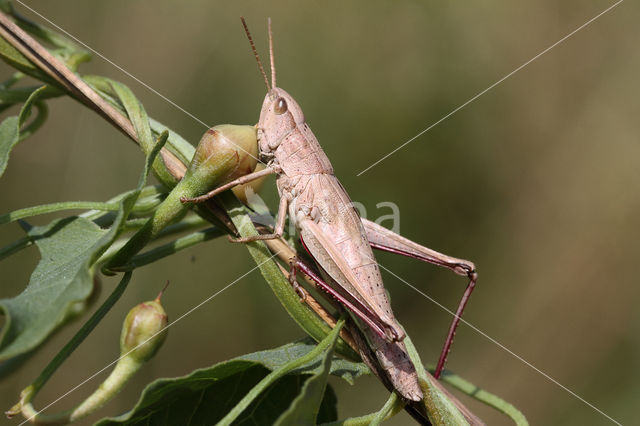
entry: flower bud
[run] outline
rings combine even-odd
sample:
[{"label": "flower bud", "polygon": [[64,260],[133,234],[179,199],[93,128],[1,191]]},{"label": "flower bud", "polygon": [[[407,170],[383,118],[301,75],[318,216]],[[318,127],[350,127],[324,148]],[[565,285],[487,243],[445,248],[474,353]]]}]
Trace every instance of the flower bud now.
[{"label": "flower bud", "polygon": [[257,163],[258,152],[257,141],[257,132],[255,127],[246,125],[242,126],[225,124],[213,127],[204,134],[197,147],[193,158],[188,168],[186,176],[194,176],[202,180],[201,186],[218,186],[233,180],[254,170]]},{"label": "flower bud", "polygon": [[168,318],[160,302],[160,294],[155,300],[141,303],[130,310],[124,322],[120,340],[120,346],[121,356],[127,355],[140,363],[144,363],[153,357],[166,338],[167,332],[165,328],[168,322]]},{"label": "flower bud", "polygon": [[10,417],[21,412],[25,418],[35,424],[66,425],[89,415],[104,405],[113,398],[148,360],[152,358],[164,341],[166,337],[167,316],[160,302],[164,288],[155,300],[139,304],[129,311],[123,325],[120,341],[121,356],[118,360],[112,372],[92,394],[74,408],[55,414],[42,413],[35,409],[31,401],[37,392],[36,382],[22,391],[20,402],[5,413]]}]

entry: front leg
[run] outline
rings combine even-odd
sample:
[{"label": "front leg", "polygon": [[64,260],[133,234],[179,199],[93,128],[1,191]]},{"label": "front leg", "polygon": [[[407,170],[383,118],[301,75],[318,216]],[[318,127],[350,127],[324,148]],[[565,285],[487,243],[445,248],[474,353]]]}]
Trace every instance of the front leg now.
[{"label": "front leg", "polygon": [[469,261],[448,256],[418,244],[366,219],[362,220],[371,247],[377,249],[414,258],[449,269],[460,275],[467,276],[469,280],[468,284],[459,303],[457,310],[451,324],[433,376],[438,379],[443,369],[463,312],[474,288],[478,277],[474,264]]},{"label": "front leg", "polygon": [[278,218],[276,226],[273,233],[269,234],[264,234],[246,237],[238,238],[234,238],[230,237],[228,238],[230,242],[239,243],[247,243],[260,240],[267,240],[276,239],[282,237],[286,220],[287,214],[288,205],[289,201],[286,195],[282,195],[280,199],[278,211]]},{"label": "front leg", "polygon": [[193,198],[181,197],[180,200],[183,203],[201,203],[224,191],[232,188],[238,185],[242,185],[270,174],[279,173],[280,170],[273,166],[271,166],[262,170],[245,175],[226,184],[216,188],[206,194]]}]

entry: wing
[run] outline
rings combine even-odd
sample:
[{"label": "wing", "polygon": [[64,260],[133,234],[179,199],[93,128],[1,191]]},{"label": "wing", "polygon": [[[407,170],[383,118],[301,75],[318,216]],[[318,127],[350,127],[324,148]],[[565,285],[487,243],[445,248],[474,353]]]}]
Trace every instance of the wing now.
[{"label": "wing", "polygon": [[297,225],[307,249],[321,268],[341,287],[342,292],[363,309],[378,326],[384,330],[384,339],[391,341],[404,339],[404,333],[395,320],[379,272],[378,267],[368,242],[359,218],[348,196],[336,178],[331,175],[315,175],[306,187],[307,193],[301,197],[306,205],[312,205],[315,210],[315,220],[311,218],[312,214],[307,217],[298,216]]}]

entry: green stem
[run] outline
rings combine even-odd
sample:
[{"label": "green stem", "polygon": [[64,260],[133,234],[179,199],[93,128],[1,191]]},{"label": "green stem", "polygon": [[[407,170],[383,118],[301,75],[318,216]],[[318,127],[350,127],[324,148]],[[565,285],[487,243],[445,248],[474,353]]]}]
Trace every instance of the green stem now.
[{"label": "green stem", "polygon": [[[0,225],[9,223],[29,217],[67,210],[84,210],[113,211],[118,211],[119,207],[119,203],[82,201],[61,202],[36,206],[17,210],[0,216]],[[132,209],[132,213],[143,213],[149,211],[149,209],[158,204],[157,202],[148,202],[139,203]]]},{"label": "green stem", "polygon": [[[72,209],[77,207],[67,207],[68,203],[54,203],[49,205],[36,206],[19,210],[0,216],[0,224],[5,224],[12,221],[36,215]],[[141,191],[139,200],[133,209],[133,213],[140,214],[145,214],[159,204],[159,202],[156,197],[162,193],[160,186],[147,186]],[[5,246],[0,248],[0,260],[10,256],[33,244],[29,238],[23,237]],[[105,216],[106,212],[117,211],[118,207],[114,210],[109,208],[100,210],[94,209],[79,215],[93,221],[96,221]],[[131,191],[121,194],[102,204],[109,207],[113,205],[119,206],[119,202],[125,197],[129,195],[133,191]],[[130,221],[125,225],[125,229],[129,226],[135,223]],[[110,223],[99,224],[104,227],[108,227]],[[96,203],[80,201],[81,202],[68,202],[71,203]],[[21,217],[13,217],[14,213]],[[200,219],[200,223],[206,223],[206,222]],[[134,226],[137,229],[141,226]],[[194,228],[190,224],[189,228]]]},{"label": "green stem", "polygon": [[[139,214],[151,213],[160,203],[160,198],[166,194],[163,186],[159,185],[150,185],[143,188],[139,195],[134,208],[132,212]],[[95,210],[91,210],[79,215],[93,221],[97,220],[101,217],[109,214],[109,211]],[[107,204],[118,203],[130,195],[134,191],[127,191],[113,197],[105,202]]]},{"label": "green stem", "polygon": [[128,268],[129,261],[152,240],[156,239],[165,228],[179,220],[186,214],[189,208],[180,201],[181,197],[191,197],[199,195],[205,192],[202,187],[187,177],[183,178],[157,208],[146,223],[107,263],[103,269],[113,271],[120,270],[124,267]]},{"label": "green stem", "polygon": [[340,319],[337,323],[332,332],[327,335],[315,348],[306,354],[285,364],[278,369],[270,373],[265,377],[255,386],[249,392],[218,424],[218,426],[229,425],[266,389],[277,380],[291,371],[310,363],[331,347],[336,341],[341,328],[344,324],[344,319]]},{"label": "green stem", "polygon": [[82,342],[86,338],[123,294],[129,283],[132,275],[131,273],[126,273],[123,277],[118,285],[109,296],[92,316],[47,366],[33,384],[36,393],[41,388],[62,363]]},{"label": "green stem", "polygon": [[186,185],[183,178],[169,194],[165,200],[160,204],[146,223],[107,263],[104,267],[102,271],[113,271],[119,269],[128,263],[131,258],[135,255],[151,241],[157,237],[160,232],[169,225],[179,220],[187,212],[188,208],[180,202],[180,197],[189,191],[185,191]]},{"label": "green stem", "polygon": [[[108,273],[119,270],[126,266],[130,259],[151,241],[156,238],[161,231],[185,215],[189,207],[181,202],[181,198],[192,198],[204,194],[224,181],[230,173],[234,173],[240,162],[238,152],[231,149],[224,149],[220,152],[215,151],[217,141],[225,137],[243,137],[243,142],[250,141],[255,145],[255,128],[248,126],[225,126],[223,131],[222,127],[215,131],[215,136],[205,137],[201,140],[195,155],[184,176],[175,186],[164,200],[153,213],[149,220],[109,261],[103,268],[103,272]],[[120,86],[113,84],[114,88],[121,91],[125,90]]]},{"label": "green stem", "polygon": [[374,413],[374,416],[371,420],[370,426],[376,426],[380,425],[383,421],[389,418],[394,414],[391,414],[397,412],[402,409],[404,404],[400,403],[398,398],[396,392],[392,392],[389,398],[382,408],[376,413]]},{"label": "green stem", "polygon": [[[497,396],[482,389],[452,372],[444,370],[441,376],[441,380],[462,392],[479,401],[501,412],[512,419],[517,426],[525,426],[529,424],[526,418],[516,407]],[[426,366],[430,371],[434,370],[433,366]]]},{"label": "green stem", "polygon": [[122,227],[122,232],[125,232],[136,231],[141,228],[145,225],[148,219],[144,218],[139,218],[137,219],[130,219],[125,222]]},{"label": "green stem", "polygon": [[119,284],[93,315],[62,349],[50,362],[32,384],[22,391],[20,402],[7,412],[8,415],[14,415],[20,412],[26,406],[30,404],[40,390],[59,367],[84,340],[93,330],[111,308],[121,297],[129,283],[131,278],[131,273],[127,272],[123,277]]},{"label": "green stem", "polygon": [[17,71],[19,72],[14,72],[11,76],[1,83],[0,84],[0,89],[7,89],[9,88],[19,81],[25,77],[24,73]]},{"label": "green stem", "polygon": [[40,101],[36,101],[34,105],[37,109],[37,113],[33,119],[25,126],[20,131],[19,141],[23,141],[29,137],[39,129],[45,122],[48,116],[48,108],[46,103]]},{"label": "green stem", "polygon": [[158,233],[158,238],[161,238],[196,229],[200,230],[204,227],[212,227],[210,222],[195,214],[191,214],[193,215],[188,215],[183,219],[181,221],[171,225],[166,228]]},{"label": "green stem", "polygon": [[197,232],[175,240],[167,244],[158,247],[133,257],[124,270],[132,270],[146,265],[168,256],[172,255],[180,251],[191,247],[197,244],[217,238],[226,234],[218,228],[210,228],[205,230]]},{"label": "green stem", "polygon": [[28,217],[66,210],[79,209],[85,210],[118,211],[119,207],[119,203],[92,202],[90,201],[72,201],[68,202],[62,202],[36,206],[20,209],[0,216],[0,224],[4,224]]},{"label": "green stem", "polygon": [[135,373],[139,370],[143,363],[130,356],[126,356],[118,360],[115,367],[109,376],[98,388],[95,392],[86,399],[72,411],[69,417],[70,423],[87,416],[103,406],[115,396],[124,386],[128,380],[132,378]]},{"label": "green stem", "polygon": [[[107,202],[81,201],[76,201],[60,202],[35,206],[16,210],[2,215],[0,215],[0,225],[10,223],[20,219],[50,213],[67,210],[96,210],[101,212],[108,211],[118,211],[120,205],[119,203],[120,199],[129,194],[130,191],[115,199]],[[156,207],[159,203],[157,199],[153,198],[152,194],[137,202],[131,213],[146,213]]]},{"label": "green stem", "polygon": [[328,423],[324,423],[320,426],[360,426],[377,425],[399,413],[404,407],[404,405],[395,392],[392,392],[389,398],[383,407],[377,412],[366,415]]},{"label": "green stem", "polygon": [[[195,215],[191,215],[177,223],[169,226],[159,233],[157,237],[158,239],[172,236],[184,232],[195,229],[198,229],[210,224],[210,223]],[[128,241],[121,239],[112,244],[106,252],[101,257],[97,263],[100,264],[104,264],[110,260],[126,243]],[[170,254],[167,248],[175,244],[178,239],[156,248],[158,249],[163,248],[166,253]],[[146,219],[140,226],[136,221],[131,228],[138,229],[142,227],[146,222]],[[197,243],[202,241],[196,241],[194,244],[184,245],[180,244],[180,249],[186,248]],[[122,270],[122,271],[130,269],[127,264],[122,268],[115,268],[119,271]],[[146,256],[146,254],[156,250],[154,249],[139,255],[140,256]],[[164,255],[157,257],[160,258],[165,257]],[[131,259],[135,259],[137,256],[135,256]],[[210,239],[209,237],[203,241]]]},{"label": "green stem", "polygon": [[19,251],[33,244],[33,243],[28,237],[23,237],[7,245],[0,248],[0,260],[10,256]]},{"label": "green stem", "polygon": [[103,406],[116,395],[141,367],[143,363],[126,356],[119,360],[111,373],[105,381],[87,398],[81,403],[74,408],[60,413],[50,414],[39,413],[30,402],[22,405],[22,415],[31,422],[40,425],[64,425],[81,419],[91,414]]}]

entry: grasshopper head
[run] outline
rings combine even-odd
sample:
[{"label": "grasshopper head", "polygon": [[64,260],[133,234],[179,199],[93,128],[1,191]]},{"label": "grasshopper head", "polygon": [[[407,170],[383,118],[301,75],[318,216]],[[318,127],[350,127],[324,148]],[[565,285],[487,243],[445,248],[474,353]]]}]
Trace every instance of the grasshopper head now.
[{"label": "grasshopper head", "polygon": [[304,124],[305,120],[302,110],[293,97],[281,88],[275,87],[269,91],[265,97],[262,107],[258,125],[259,133],[260,152],[264,154],[269,154],[274,152],[287,135],[291,133],[298,125]]},{"label": "grasshopper head", "polygon": [[247,36],[260,71],[264,79],[268,92],[264,99],[258,124],[258,138],[260,153],[265,159],[273,158],[276,150],[282,141],[299,125],[304,125],[304,116],[300,107],[294,99],[284,90],[278,87],[276,83],[276,72],[274,59],[273,38],[271,27],[271,18],[268,19],[269,47],[271,71],[271,84],[268,79],[245,20],[241,18]]}]

